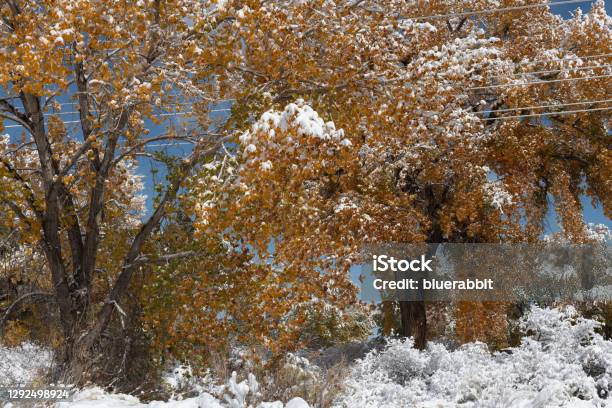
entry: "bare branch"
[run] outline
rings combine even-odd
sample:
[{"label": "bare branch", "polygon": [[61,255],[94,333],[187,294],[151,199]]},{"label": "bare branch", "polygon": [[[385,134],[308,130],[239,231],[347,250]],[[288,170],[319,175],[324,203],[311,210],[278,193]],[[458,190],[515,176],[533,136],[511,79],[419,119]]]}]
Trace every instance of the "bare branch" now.
[{"label": "bare branch", "polygon": [[25,189],[26,193],[26,199],[32,211],[35,213],[39,220],[42,220],[43,216],[43,210],[39,209],[36,204],[35,197],[34,193],[29,185],[21,176],[16,169],[14,169],[8,161],[0,157],[0,163],[7,169],[13,180],[17,182]]},{"label": "bare branch", "polygon": [[0,99],[0,112],[5,112],[11,115],[0,114],[0,117],[13,121],[22,125],[31,132],[32,130],[30,121],[26,115],[18,110],[15,106],[8,102],[8,99]]},{"label": "bare branch", "polygon": [[58,173],[58,177],[60,178],[67,174],[70,170],[76,163],[83,154],[91,147],[93,140],[92,138],[88,138],[71,157],[67,162],[65,166]]},{"label": "bare branch", "polygon": [[124,158],[133,154],[139,149],[144,147],[148,144],[156,141],[171,140],[179,140],[195,144],[196,142],[191,139],[187,137],[173,136],[159,136],[155,137],[149,138],[138,143],[131,147],[116,158],[113,162],[113,166],[122,161]]},{"label": "bare branch", "polygon": [[12,313],[16,311],[23,303],[32,297],[32,301],[40,300],[49,301],[54,301],[55,295],[51,293],[38,291],[37,292],[33,292],[23,295],[14,301],[8,308],[0,321],[0,334],[2,334],[4,326],[10,317]]},{"label": "bare branch", "polygon": [[30,141],[21,144],[15,148],[10,150],[6,150],[4,153],[6,154],[4,155],[10,155],[16,153],[22,149],[28,146],[30,146],[34,144],[34,141]]},{"label": "bare branch", "polygon": [[173,260],[180,259],[189,258],[198,255],[203,254],[195,251],[184,251],[180,252],[171,254],[156,256],[155,257],[141,256],[137,257],[134,262],[138,264],[149,263],[161,264],[169,262]]}]

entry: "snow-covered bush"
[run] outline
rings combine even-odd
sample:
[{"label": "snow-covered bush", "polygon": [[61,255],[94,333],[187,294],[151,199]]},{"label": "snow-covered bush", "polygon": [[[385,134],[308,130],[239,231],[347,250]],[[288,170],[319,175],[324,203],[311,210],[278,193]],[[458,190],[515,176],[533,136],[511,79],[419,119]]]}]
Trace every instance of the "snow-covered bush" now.
[{"label": "snow-covered bush", "polygon": [[612,385],[612,342],[604,340],[596,331],[597,322],[579,317],[573,308],[557,309],[543,309],[535,307],[522,321],[521,326],[528,334],[519,347],[491,354],[483,343],[469,343],[451,352],[439,344],[430,344],[427,350],[421,352],[414,349],[410,340],[390,340],[382,351],[372,351],[355,365],[345,393],[336,402],[336,406],[356,408],[365,407],[433,406],[446,407],[554,407],[565,406],[604,407]]},{"label": "snow-covered bush", "polygon": [[395,383],[404,384],[416,377],[420,377],[424,375],[427,367],[427,360],[418,350],[413,348],[413,342],[411,338],[403,341],[394,341],[390,342],[385,350],[379,354],[372,367],[373,371],[382,369]]},{"label": "snow-covered bush", "polygon": [[239,382],[237,380],[237,374],[234,370],[230,379],[229,379],[227,387],[228,393],[224,395],[224,399],[228,404],[229,408],[248,408],[250,405],[248,399],[255,400],[261,395],[259,392],[259,384],[253,374],[249,373],[246,380]]},{"label": "snow-covered bush", "polygon": [[[274,404],[268,407],[264,401],[291,401],[297,398],[310,403],[317,408],[328,408],[340,393],[348,370],[344,361],[338,362],[325,368],[318,366],[302,355],[287,353],[281,360],[266,360],[262,355],[258,363],[242,359],[238,373],[233,373],[225,389],[225,401],[237,400],[236,402],[245,401],[255,406],[259,405],[269,408],[277,408]],[[242,382],[238,383],[236,378],[243,378]],[[249,405],[244,403],[235,407],[240,407]],[[256,375],[258,381],[254,381]]]},{"label": "snow-covered bush", "polygon": [[163,372],[161,377],[162,381],[162,386],[171,399],[175,399],[179,400],[189,396],[197,395],[207,393],[214,395],[222,394],[225,386],[217,383],[216,379],[209,369],[199,375],[195,375],[191,366],[183,364],[176,363]]},{"label": "snow-covered bush", "polygon": [[267,355],[261,355],[244,347],[236,346],[226,355],[217,357],[213,366],[202,373],[196,372],[188,365],[178,363],[170,366],[162,375],[165,394],[171,400],[185,400],[196,395],[209,394],[215,396],[224,407],[235,408],[260,407],[265,408],[283,408],[281,401],[290,401],[296,398],[309,402],[318,408],[327,408],[341,391],[343,382],[348,372],[345,361],[337,361],[323,369],[302,355],[287,353],[282,359],[276,360]]}]

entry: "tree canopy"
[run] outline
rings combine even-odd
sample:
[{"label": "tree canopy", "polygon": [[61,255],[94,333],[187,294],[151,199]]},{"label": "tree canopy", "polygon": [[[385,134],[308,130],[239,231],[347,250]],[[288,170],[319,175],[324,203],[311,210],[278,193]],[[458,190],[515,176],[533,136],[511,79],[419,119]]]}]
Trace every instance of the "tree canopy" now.
[{"label": "tree canopy", "polygon": [[[576,243],[590,240],[580,200],[585,195],[612,217],[612,155],[609,148],[610,57],[612,53],[612,23],[602,0],[594,2],[589,13],[564,19],[536,1],[490,0],[410,2],[396,0],[224,1],[176,0],[105,1],[77,0],[7,0],[0,5],[0,130],[19,125],[19,133],[0,137],[0,221],[5,229],[18,231],[12,239],[45,255],[37,281],[59,310],[65,365],[76,379],[101,354],[100,339],[114,316],[122,322],[122,305],[131,292],[160,294],[171,282],[190,316],[146,317],[152,326],[161,325],[175,338],[225,322],[224,330],[244,329],[241,339],[257,339],[268,347],[294,341],[310,315],[331,310],[341,320],[358,304],[348,268],[359,262],[362,246],[373,243],[530,242],[540,240],[552,198],[566,238]],[[137,166],[142,156],[167,166],[167,178],[159,185],[152,210],[145,209]],[[424,345],[424,305],[401,305],[404,334],[418,336],[417,345]],[[185,155],[169,156],[147,146],[178,142],[192,144]],[[231,112],[219,122],[212,114],[221,103],[231,105]],[[161,297],[150,313],[169,308]],[[255,282],[251,288],[239,283],[245,276]],[[65,114],[76,111],[77,121],[65,121]],[[167,242],[173,231],[184,239]],[[254,314],[264,316],[263,321],[249,321]]]}]

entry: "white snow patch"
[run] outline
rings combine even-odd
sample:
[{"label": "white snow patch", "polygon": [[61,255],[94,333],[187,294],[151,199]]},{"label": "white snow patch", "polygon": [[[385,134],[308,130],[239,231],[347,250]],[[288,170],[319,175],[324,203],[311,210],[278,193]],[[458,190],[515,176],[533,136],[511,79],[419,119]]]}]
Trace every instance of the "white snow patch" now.
[{"label": "white snow patch", "polygon": [[26,386],[44,374],[51,367],[52,361],[52,353],[47,349],[31,343],[23,343],[21,346],[8,348],[0,346],[0,387],[15,386]]}]

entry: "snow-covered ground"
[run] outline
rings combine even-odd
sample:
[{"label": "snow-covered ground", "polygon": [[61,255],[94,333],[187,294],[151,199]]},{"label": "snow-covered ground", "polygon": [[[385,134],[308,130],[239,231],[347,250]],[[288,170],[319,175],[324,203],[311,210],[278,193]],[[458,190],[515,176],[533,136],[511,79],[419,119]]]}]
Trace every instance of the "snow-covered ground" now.
[{"label": "snow-covered ground", "polygon": [[[137,408],[245,408],[247,407],[237,394],[232,396],[237,398],[231,398],[223,401],[219,400],[207,393],[203,393],[196,397],[182,400],[172,400],[167,402],[159,401],[155,401],[148,403],[140,403],[138,399],[132,396],[121,394],[110,394],[97,387],[86,389],[76,394],[72,402],[64,402],[56,404],[56,408],[122,408],[126,407]],[[309,408],[308,404],[300,398],[295,398],[285,404],[279,401],[271,403],[260,403],[259,408]]]},{"label": "snow-covered ground", "polygon": [[[159,401],[155,401],[147,403],[142,403],[135,397],[123,394],[114,394],[108,393],[98,387],[91,387],[82,390],[75,394],[70,402],[60,402],[55,404],[54,408],[169,408],[246,408],[247,406],[243,400],[232,398],[220,400],[207,393],[203,393],[196,397],[181,400]],[[292,399],[285,404],[279,401],[273,402],[263,402],[258,405],[258,408],[309,408],[309,405],[302,399],[298,397]],[[7,403],[2,408],[18,408],[18,405]]]},{"label": "snow-covered ground", "polygon": [[23,343],[20,347],[8,348],[0,346],[0,387],[17,386],[24,386],[30,384],[48,370],[52,362],[52,355],[49,350],[31,343]]},{"label": "snow-covered ground", "polygon": [[[506,407],[531,408],[574,407],[578,408],[611,406],[612,378],[612,342],[604,340],[595,330],[598,323],[579,317],[571,307],[563,310],[534,308],[521,324],[527,335],[519,347],[492,354],[483,343],[470,343],[452,351],[439,344],[431,343],[425,352],[413,349],[411,341],[390,340],[383,350],[373,351],[354,363],[347,377],[343,394],[335,401],[334,408],[401,408],[406,407],[441,408],[452,407],[471,408]],[[55,408],[121,408],[125,407],[146,408],[248,408],[251,401],[258,400],[259,384],[253,375],[241,380],[234,375],[224,387],[219,387],[214,396],[200,388],[198,397],[170,401],[142,403],[135,397],[121,394],[110,394],[97,387],[83,389],[76,394],[71,402],[58,403]],[[47,351],[31,344],[15,349],[0,348],[0,385],[17,377],[22,384],[39,375],[40,369],[49,364],[50,357]],[[308,404],[300,398],[295,398],[284,404],[280,401],[255,403],[258,408],[308,408]]]}]

